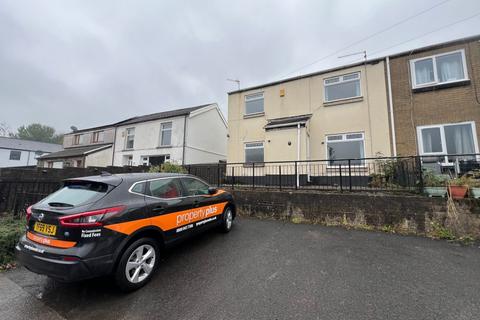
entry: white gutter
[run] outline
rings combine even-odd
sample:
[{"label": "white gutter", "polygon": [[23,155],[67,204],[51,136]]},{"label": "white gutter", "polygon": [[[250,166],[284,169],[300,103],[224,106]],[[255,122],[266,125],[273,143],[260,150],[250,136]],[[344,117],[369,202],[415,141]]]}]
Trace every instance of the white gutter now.
[{"label": "white gutter", "polygon": [[396,141],[396,136],[395,125],[393,109],[392,88],[391,83],[390,62],[389,56],[386,57],[387,71],[388,95],[389,102],[390,124],[392,137],[393,151],[393,156],[395,157],[397,156]]}]

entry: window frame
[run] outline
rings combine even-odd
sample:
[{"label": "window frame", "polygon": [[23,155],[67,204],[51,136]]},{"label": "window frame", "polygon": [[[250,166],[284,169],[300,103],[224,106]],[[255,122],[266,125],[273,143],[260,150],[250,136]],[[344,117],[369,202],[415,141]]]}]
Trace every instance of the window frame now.
[{"label": "window frame", "polygon": [[[172,146],[173,128],[173,122],[171,121],[166,121],[168,122],[164,122],[160,123],[160,137],[159,146],[162,147],[168,147]],[[168,144],[162,144],[163,137],[164,131],[170,131],[170,143]],[[169,129],[165,129],[162,127],[166,124],[170,124],[171,125]]]},{"label": "window frame", "polygon": [[[327,162],[327,168],[349,167],[345,164],[335,165],[331,165],[330,162],[328,148],[328,139],[329,137],[338,136],[342,136],[342,140],[333,140],[329,142],[339,142],[358,141],[362,141],[363,143],[364,159],[366,158],[365,152],[366,148],[365,141],[365,133],[364,131],[361,131],[357,132],[349,132],[345,133],[329,134],[325,135],[325,152],[326,156],[325,158]],[[367,164],[366,165],[366,161],[362,160],[360,164],[351,164],[350,167],[365,168]],[[360,134],[363,136],[360,138],[346,139],[347,135],[351,135],[352,134]]]},{"label": "window frame", "polygon": [[80,138],[81,134],[75,134],[73,138],[73,145],[79,145],[80,143]]},{"label": "window frame", "polygon": [[[474,145],[474,153],[477,154],[479,153],[476,128],[475,121],[464,121],[466,122],[449,123],[430,125],[417,126],[417,131],[418,151],[420,156],[445,156],[446,162],[448,162],[448,156],[446,140],[445,133],[445,127],[451,126],[471,124],[471,127]],[[440,132],[442,151],[440,152],[424,152],[424,147],[423,143],[422,130],[425,129],[429,129],[432,128],[440,128]]]},{"label": "window frame", "polygon": [[100,134],[105,132],[103,131],[105,130],[100,130],[92,132],[92,137],[91,142],[94,143],[102,142],[104,141],[104,137],[102,135],[102,140],[100,140]]},{"label": "window frame", "polygon": [[[410,69],[412,85],[412,89],[415,89],[447,84],[471,80],[469,78],[467,64],[466,60],[465,49],[460,49],[456,50],[447,52],[423,57],[409,60]],[[439,82],[436,59],[443,56],[448,55],[454,54],[456,53],[461,53],[462,58],[462,62],[464,77],[463,79],[449,81]],[[416,79],[415,66],[415,62],[423,60],[427,60],[428,59],[432,59],[434,81],[432,82],[417,85]]]},{"label": "window frame", "polygon": [[[353,99],[362,98],[363,97],[362,90],[362,84],[361,71],[350,72],[352,73],[343,74],[326,78],[323,79],[324,93],[324,97],[323,97],[325,105],[326,104],[341,101]],[[353,82],[354,81],[359,81],[359,84],[360,92],[358,96],[343,98],[331,100],[327,100],[327,87],[343,83]],[[357,74],[358,78],[357,79],[343,80],[343,77],[347,76]],[[326,81],[336,78],[342,78],[338,82],[332,83],[327,84]]]},{"label": "window frame", "polygon": [[[133,150],[135,146],[135,142],[134,144],[135,138],[135,127],[130,127],[125,129],[125,150]],[[131,148],[128,147],[128,140],[129,136],[133,136],[133,144]],[[128,131],[133,129],[133,134],[129,134]]]},{"label": "window frame", "polygon": [[[254,163],[257,164],[261,164],[265,163],[265,145],[264,141],[250,141],[244,143],[244,163],[246,164],[250,164],[250,165]],[[248,162],[246,158],[246,150],[249,149],[263,149],[263,161],[261,162]],[[259,146],[253,147],[247,147],[247,144],[253,144],[256,143],[261,143],[262,145],[260,148]]]},{"label": "window frame", "polygon": [[[21,161],[22,151],[20,150],[10,150],[9,157],[9,161]],[[13,153],[18,154],[19,154],[18,159],[12,159],[12,155]]]},{"label": "window frame", "polygon": [[[258,92],[247,94],[244,97],[244,116],[250,116],[261,115],[265,113],[265,98],[264,91],[260,91],[262,92]],[[247,113],[247,100],[250,101],[263,100],[263,106],[262,111],[258,112]],[[249,100],[249,97],[256,95],[258,95],[261,94],[261,97],[255,98],[250,98]]]}]

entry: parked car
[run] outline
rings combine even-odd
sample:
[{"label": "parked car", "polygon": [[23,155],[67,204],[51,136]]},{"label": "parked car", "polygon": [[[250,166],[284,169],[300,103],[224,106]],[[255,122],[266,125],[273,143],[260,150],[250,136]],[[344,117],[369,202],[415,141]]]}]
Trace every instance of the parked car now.
[{"label": "parked car", "polygon": [[157,173],[131,173],[129,174],[106,174],[65,180],[62,188],[34,205],[28,208],[26,233],[21,238],[16,247],[18,259],[26,268],[34,272],[65,281],[74,281],[111,274],[120,288],[125,291],[138,289],[147,283],[158,266],[162,249],[186,237],[216,226],[223,232],[229,232],[235,217],[235,206],[232,195],[226,191],[211,187],[207,183],[192,175]]}]

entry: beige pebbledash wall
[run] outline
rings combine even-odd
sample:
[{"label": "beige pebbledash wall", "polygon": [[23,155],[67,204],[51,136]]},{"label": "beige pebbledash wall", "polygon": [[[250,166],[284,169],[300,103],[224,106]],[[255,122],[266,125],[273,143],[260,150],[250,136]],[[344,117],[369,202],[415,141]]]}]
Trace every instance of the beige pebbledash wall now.
[{"label": "beige pebbledash wall", "polygon": [[[384,60],[380,60],[373,64],[361,65],[293,80],[252,90],[248,90],[229,94],[228,107],[229,136],[228,143],[228,162],[244,162],[245,158],[244,146],[245,142],[264,141],[264,147],[265,161],[297,160],[297,128],[271,131],[266,132],[264,128],[268,119],[307,114],[313,114],[306,129],[302,127],[301,160],[307,159],[306,142],[306,136],[308,131],[310,136],[310,155],[309,159],[316,160],[326,159],[325,135],[355,132],[363,132],[365,137],[365,157],[372,157],[378,155],[391,156],[391,151],[385,70]],[[334,103],[324,103],[324,79],[354,72],[360,72],[362,97]],[[264,115],[251,118],[244,118],[245,95],[264,92]],[[281,97],[280,92],[283,88],[285,95]]]}]

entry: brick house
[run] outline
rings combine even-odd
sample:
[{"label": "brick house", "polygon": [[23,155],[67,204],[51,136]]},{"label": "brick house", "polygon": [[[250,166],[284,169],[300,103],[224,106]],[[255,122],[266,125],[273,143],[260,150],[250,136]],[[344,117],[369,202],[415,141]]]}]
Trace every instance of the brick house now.
[{"label": "brick house", "polygon": [[479,153],[478,141],[480,132],[477,126],[480,122],[480,36],[467,38],[422,48],[390,56],[391,94],[395,134],[392,141],[396,146],[396,152],[398,156],[415,155],[431,156],[432,162],[436,161],[445,163],[454,161],[455,157],[446,157],[445,154],[464,154]]}]

